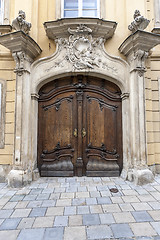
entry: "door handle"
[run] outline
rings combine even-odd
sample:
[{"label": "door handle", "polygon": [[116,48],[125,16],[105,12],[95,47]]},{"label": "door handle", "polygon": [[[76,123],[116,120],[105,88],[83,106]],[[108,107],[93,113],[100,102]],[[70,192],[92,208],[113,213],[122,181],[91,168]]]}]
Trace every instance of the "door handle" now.
[{"label": "door handle", "polygon": [[77,137],[78,135],[78,130],[75,128],[73,133],[74,137]]},{"label": "door handle", "polygon": [[86,135],[86,131],[84,127],[82,130],[82,137],[83,139]]}]

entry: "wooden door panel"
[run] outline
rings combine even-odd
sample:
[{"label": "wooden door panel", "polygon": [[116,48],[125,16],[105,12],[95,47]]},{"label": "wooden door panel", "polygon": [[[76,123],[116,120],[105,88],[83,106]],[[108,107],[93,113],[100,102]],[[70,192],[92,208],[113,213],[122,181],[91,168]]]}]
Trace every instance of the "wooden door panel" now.
[{"label": "wooden door panel", "polygon": [[41,175],[48,176],[73,176],[73,172],[74,166],[73,166],[75,159],[75,148],[76,146],[73,137],[74,121],[73,116],[73,111],[74,107],[73,107],[75,100],[75,92],[71,93],[67,93],[59,94],[52,98],[47,101],[41,103],[39,109],[39,115],[43,124],[43,128],[39,129],[42,137],[40,138],[42,142],[41,146],[42,146],[41,152],[39,151],[40,158],[42,159],[40,168],[41,170]]},{"label": "wooden door panel", "polygon": [[87,176],[113,176],[119,175],[119,167],[117,157],[118,159],[117,144],[117,139],[116,141],[117,135],[117,111],[118,107],[115,102],[111,101],[105,97],[95,93],[90,93],[90,95],[86,94],[86,108],[86,116],[84,117],[86,122],[86,130],[87,134],[85,143],[84,144],[84,149],[86,165],[86,172]]}]

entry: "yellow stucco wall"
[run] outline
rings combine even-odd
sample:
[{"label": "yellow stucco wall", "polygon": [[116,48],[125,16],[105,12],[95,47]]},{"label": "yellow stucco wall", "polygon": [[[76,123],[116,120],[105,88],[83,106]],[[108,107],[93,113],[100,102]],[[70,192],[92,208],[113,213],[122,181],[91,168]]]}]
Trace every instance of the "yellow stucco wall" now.
[{"label": "yellow stucco wall", "polygon": [[[147,69],[145,85],[146,89],[146,126],[147,144],[148,164],[151,165],[156,163],[160,163],[160,116],[159,111],[160,107],[158,77],[160,77],[160,47],[156,47],[153,51],[152,57],[147,62]],[[120,45],[130,33],[128,29],[128,26],[133,20],[134,9],[139,9],[142,15],[151,20],[149,27],[145,30],[150,31],[154,28],[154,4],[152,0],[104,0],[106,5],[106,20],[116,21],[118,24],[114,36],[109,40],[105,44],[106,49],[109,54],[119,56],[125,59],[125,57],[119,53],[118,48]],[[25,11],[27,21],[32,23],[30,35],[39,45],[43,51],[39,57],[40,58],[53,54],[55,50],[55,43],[47,38],[44,28],[43,23],[47,21],[55,20],[56,13],[55,15],[56,0],[12,0],[10,3],[10,25],[12,20],[16,18],[19,10]],[[13,70],[15,66],[13,59],[9,51],[1,46],[0,47],[0,78],[7,81],[6,99],[5,134],[5,145],[4,149],[0,149],[0,164],[12,164],[13,159],[14,139],[14,134],[15,90],[15,83],[16,85],[15,76]]]}]

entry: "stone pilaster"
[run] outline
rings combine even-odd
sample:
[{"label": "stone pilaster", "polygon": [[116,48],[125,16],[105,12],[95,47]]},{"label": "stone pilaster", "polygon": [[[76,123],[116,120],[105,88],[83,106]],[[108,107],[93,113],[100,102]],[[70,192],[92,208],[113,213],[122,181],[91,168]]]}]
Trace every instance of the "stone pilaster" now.
[{"label": "stone pilaster", "polygon": [[144,75],[145,71],[145,61],[149,54],[150,49],[160,43],[160,36],[150,33],[143,31],[138,30],[133,34],[128,37],[122,44],[119,49],[121,53],[125,55],[130,66],[129,93],[130,91],[130,124],[131,146],[131,166],[128,171],[127,176],[129,180],[134,180],[136,184],[142,184],[153,180],[153,176],[152,172],[148,169],[147,162],[146,140],[146,136],[145,107],[145,80]]},{"label": "stone pilaster", "polygon": [[15,70],[16,76],[16,94],[15,125],[15,138],[14,157],[13,168],[8,175],[8,182],[10,186],[17,187],[24,185],[31,181],[32,181],[32,168],[31,170],[32,165],[30,162],[30,148],[29,135],[31,130],[29,126],[30,120],[31,96],[30,91],[31,86],[30,77],[30,71],[31,65],[36,57],[41,53],[41,49],[34,40],[22,31],[16,32],[0,36],[0,43],[11,51],[16,64]]}]

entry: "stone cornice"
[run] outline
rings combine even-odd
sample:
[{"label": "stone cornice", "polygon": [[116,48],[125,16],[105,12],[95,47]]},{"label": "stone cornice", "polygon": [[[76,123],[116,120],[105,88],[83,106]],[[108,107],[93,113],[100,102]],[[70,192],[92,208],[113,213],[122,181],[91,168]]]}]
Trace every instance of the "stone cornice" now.
[{"label": "stone cornice", "polygon": [[12,31],[12,26],[10,25],[0,25],[0,33],[2,34],[7,33]]},{"label": "stone cornice", "polygon": [[38,44],[29,36],[22,31],[16,31],[18,32],[14,32],[6,34],[0,36],[0,44],[9,49],[12,53],[17,52],[24,52],[29,58],[33,60],[34,59],[39,55],[42,51]]},{"label": "stone cornice", "polygon": [[74,29],[75,28],[79,25],[85,25],[92,30],[92,37],[95,38],[101,37],[105,39],[105,40],[111,38],[113,35],[115,31],[117,24],[116,22],[103,20],[102,19],[92,18],[66,18],[62,19],[59,19],[55,21],[51,21],[47,22],[44,23],[44,27],[46,31],[47,37],[54,40],[58,38],[64,38],[69,37],[69,34],[68,29],[70,28]]},{"label": "stone cornice", "polygon": [[126,56],[129,56],[131,52],[136,52],[140,49],[146,52],[147,52],[154,47],[159,44],[160,44],[160,35],[144,31],[141,31],[139,30],[132,34],[127,38],[125,40],[121,45],[118,50]]}]

